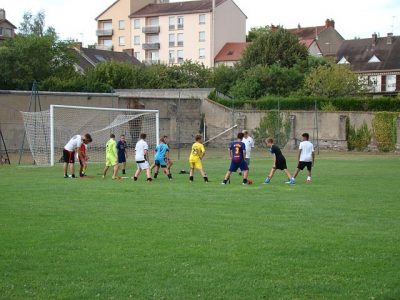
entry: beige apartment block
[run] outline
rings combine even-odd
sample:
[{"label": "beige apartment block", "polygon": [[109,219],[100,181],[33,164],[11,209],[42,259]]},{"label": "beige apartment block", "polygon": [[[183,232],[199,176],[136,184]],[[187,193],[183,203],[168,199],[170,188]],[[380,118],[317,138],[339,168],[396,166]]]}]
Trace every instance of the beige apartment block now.
[{"label": "beige apartment block", "polygon": [[96,48],[103,50],[123,51],[125,49],[130,48],[132,35],[131,33],[130,20],[129,15],[149,4],[162,3],[168,2],[170,0],[117,0],[106,9],[95,19],[97,22],[97,31],[96,29],[97,43]]},{"label": "beige apartment block", "polygon": [[[177,2],[169,3],[169,1],[152,1],[138,9],[139,1],[129,0],[128,2],[132,11],[129,16],[130,22],[130,36],[123,39],[125,43],[120,45],[122,31],[114,31],[107,37],[99,37],[99,45],[106,45],[117,51],[122,51],[130,48],[138,60],[148,63],[178,64],[188,60],[201,63],[208,67],[212,67],[216,55],[227,42],[245,42],[246,36],[246,16],[232,0],[206,0]],[[112,6],[97,18],[100,30],[103,21],[116,25],[121,18],[116,11]],[[134,1],[135,9],[131,8]],[[112,10],[116,12],[111,15]],[[141,0],[140,5],[145,1]]]}]

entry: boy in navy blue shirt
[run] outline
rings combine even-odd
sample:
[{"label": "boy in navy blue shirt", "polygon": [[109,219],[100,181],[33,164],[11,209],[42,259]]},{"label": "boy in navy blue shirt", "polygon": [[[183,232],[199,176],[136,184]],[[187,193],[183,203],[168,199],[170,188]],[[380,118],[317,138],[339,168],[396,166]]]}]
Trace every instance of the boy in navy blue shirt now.
[{"label": "boy in navy blue shirt", "polygon": [[121,134],[120,139],[117,144],[118,162],[120,164],[122,164],[122,174],[126,174],[125,170],[126,166],[127,152],[126,153],[127,144],[125,139],[125,135]]},{"label": "boy in navy blue shirt", "polygon": [[237,138],[237,140],[231,143],[229,148],[229,152],[231,160],[231,163],[229,169],[226,174],[222,183],[223,184],[227,184],[232,173],[237,171],[240,168],[243,173],[243,184],[247,184],[248,182],[247,177],[248,179],[248,173],[249,171],[248,166],[245,160],[246,154],[246,147],[244,143],[242,141],[244,134],[242,133],[238,133]]}]

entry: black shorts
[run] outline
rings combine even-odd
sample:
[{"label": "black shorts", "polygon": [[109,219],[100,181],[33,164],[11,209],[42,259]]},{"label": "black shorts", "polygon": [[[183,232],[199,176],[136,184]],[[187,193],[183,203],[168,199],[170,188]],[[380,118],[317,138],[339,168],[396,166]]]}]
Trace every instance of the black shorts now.
[{"label": "black shorts", "polygon": [[275,169],[277,169],[282,170],[287,169],[286,159],[284,158],[282,159],[278,159],[276,160],[276,164]]},{"label": "black shorts", "polygon": [[118,163],[122,163],[126,162],[126,158],[125,154],[121,154],[121,156],[119,153],[118,158]]},{"label": "black shorts", "polygon": [[64,162],[69,163],[74,163],[75,161],[75,151],[69,151],[65,149],[63,149],[63,156]]},{"label": "black shorts", "polygon": [[165,160],[164,161],[156,160],[154,161],[156,162],[154,162],[157,167],[166,168],[167,166]]},{"label": "black shorts", "polygon": [[301,170],[303,170],[306,166],[307,168],[308,169],[306,170],[311,171],[312,167],[312,162],[308,162],[300,161],[298,164],[297,168]]}]

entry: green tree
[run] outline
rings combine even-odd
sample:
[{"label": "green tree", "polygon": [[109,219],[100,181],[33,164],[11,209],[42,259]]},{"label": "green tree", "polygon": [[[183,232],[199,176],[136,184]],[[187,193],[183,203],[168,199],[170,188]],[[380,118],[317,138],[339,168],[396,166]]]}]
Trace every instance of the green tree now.
[{"label": "green tree", "polygon": [[30,11],[25,12],[23,16],[23,20],[20,25],[18,29],[18,34],[27,36],[28,35],[36,35],[41,37],[46,35],[55,37],[56,36],[56,32],[54,28],[52,27],[45,28],[45,12],[42,10],[37,13],[34,17]]},{"label": "green tree", "polygon": [[229,67],[224,65],[220,65],[216,67],[213,70],[211,77],[211,86],[212,86],[218,91],[225,94],[229,94],[230,90],[235,84],[236,80],[238,79],[240,75],[239,68],[235,67]]},{"label": "green tree", "polygon": [[326,65],[321,65],[315,68],[306,76],[303,89],[305,94],[314,96],[333,97],[347,96],[356,94],[363,90],[363,87],[359,81],[357,75],[346,65],[328,64]]},{"label": "green tree", "polygon": [[18,35],[16,38],[5,41],[0,48],[0,89],[22,89],[29,90],[34,80],[40,83],[44,80],[49,77],[69,78],[75,74],[73,66],[75,58],[72,52],[69,48],[69,43],[57,41],[54,36]]},{"label": "green tree", "polygon": [[297,91],[303,85],[304,76],[297,68],[288,68],[277,65],[265,66],[259,65],[247,70],[244,74],[243,79],[236,81],[235,85],[231,88],[230,93],[233,97],[240,99],[256,99],[268,95],[276,95],[287,96],[291,93]]},{"label": "green tree", "polygon": [[243,68],[248,69],[257,65],[264,65],[262,66],[277,64],[281,66],[290,68],[299,61],[306,60],[308,56],[308,52],[305,46],[300,44],[297,37],[282,27],[277,27],[263,31],[256,35],[254,40],[247,48],[244,52],[241,61]]},{"label": "green tree", "polygon": [[252,27],[248,33],[248,34],[246,37],[246,41],[248,42],[252,42],[260,35],[268,33],[269,29],[268,25],[263,27]]}]

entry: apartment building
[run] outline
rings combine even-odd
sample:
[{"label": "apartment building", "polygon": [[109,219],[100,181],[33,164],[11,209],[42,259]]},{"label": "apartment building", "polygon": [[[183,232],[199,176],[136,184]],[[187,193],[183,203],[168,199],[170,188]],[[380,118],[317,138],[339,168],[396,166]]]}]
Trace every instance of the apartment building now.
[{"label": "apartment building", "polygon": [[103,50],[112,50],[120,52],[130,47],[131,43],[131,27],[129,15],[149,4],[166,3],[170,0],[117,0],[104,10],[100,15],[95,18],[97,22],[97,31],[96,29],[97,43],[96,48]]},{"label": "apartment building", "polygon": [[[227,42],[245,42],[246,36],[246,16],[232,0],[203,0],[198,1],[173,2],[175,3],[154,1],[133,12],[129,15],[130,23],[130,38],[125,37],[124,45],[120,45],[121,36],[117,37],[120,32],[112,32],[108,39],[108,46],[112,46],[114,50],[121,51],[128,48],[132,48],[136,59],[148,63],[178,64],[188,60],[201,63],[210,68],[214,65],[214,58]],[[107,20],[113,24],[117,24],[118,17],[111,19],[109,14]],[[102,15],[107,16],[107,9]]]}]

